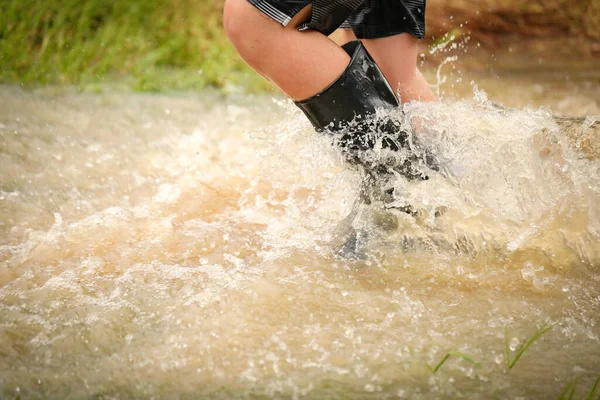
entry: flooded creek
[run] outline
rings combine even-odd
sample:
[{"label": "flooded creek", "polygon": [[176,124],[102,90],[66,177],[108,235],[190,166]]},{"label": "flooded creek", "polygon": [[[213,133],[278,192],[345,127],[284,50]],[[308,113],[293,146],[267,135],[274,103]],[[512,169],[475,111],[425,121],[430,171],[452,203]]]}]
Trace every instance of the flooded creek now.
[{"label": "flooded creek", "polygon": [[[529,399],[556,398],[576,378],[578,396],[587,395],[600,373],[600,167],[597,116],[561,123],[539,104],[566,115],[599,115],[598,83],[526,86],[513,79],[504,88],[496,80],[477,84],[493,88],[489,98],[517,108],[497,109],[482,92],[434,104],[410,104],[405,108],[410,122],[421,127],[442,168],[426,181],[410,182],[399,176],[394,183],[397,205],[411,205],[416,214],[390,209],[399,226],[372,234],[366,260],[353,261],[337,256],[329,243],[337,225],[350,211],[358,195],[360,178],[292,106],[279,98],[182,94],[158,95],[122,93],[86,94],[0,86],[0,397],[9,399],[148,398],[476,398]],[[543,328],[549,328],[517,358],[519,348]]]}]

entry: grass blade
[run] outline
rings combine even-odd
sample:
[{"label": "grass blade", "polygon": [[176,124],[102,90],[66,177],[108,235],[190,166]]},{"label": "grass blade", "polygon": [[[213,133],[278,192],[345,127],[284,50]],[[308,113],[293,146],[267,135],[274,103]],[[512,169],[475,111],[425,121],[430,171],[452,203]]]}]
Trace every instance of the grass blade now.
[{"label": "grass blade", "polygon": [[[594,397],[596,393],[596,391],[600,382],[600,375],[595,381],[590,391],[586,397],[586,400],[594,400]],[[600,399],[600,395],[599,398],[597,399]]]},{"label": "grass blade", "polygon": [[469,362],[477,366],[480,365],[469,355],[464,353],[454,352],[449,353],[449,354],[462,359],[465,361]]},{"label": "grass blade", "polygon": [[432,368],[431,366],[427,364],[428,369],[433,373],[436,373],[443,365],[449,358],[450,356],[454,356],[462,359],[475,365],[479,365],[470,355],[458,352],[448,352],[436,366]]},{"label": "grass blade", "polygon": [[427,366],[430,370],[432,373],[436,373],[447,360],[450,356],[450,353],[447,353],[437,365],[433,368],[427,364]]},{"label": "grass blade", "polygon": [[518,347],[516,351],[515,358],[511,361],[509,360],[508,355],[508,332],[506,327],[505,329],[505,341],[507,362],[508,368],[512,369],[527,349],[538,339],[547,332],[552,329],[552,325],[550,325],[541,329],[535,333],[533,337],[528,341]]},{"label": "grass blade", "polygon": [[508,334],[508,329],[509,328],[505,327],[505,359],[506,365],[509,369],[510,362],[509,357],[509,353]]},{"label": "grass blade", "polygon": [[575,394],[577,383],[577,379],[575,379],[570,382],[567,385],[561,394],[559,398],[559,400],[572,400]]}]

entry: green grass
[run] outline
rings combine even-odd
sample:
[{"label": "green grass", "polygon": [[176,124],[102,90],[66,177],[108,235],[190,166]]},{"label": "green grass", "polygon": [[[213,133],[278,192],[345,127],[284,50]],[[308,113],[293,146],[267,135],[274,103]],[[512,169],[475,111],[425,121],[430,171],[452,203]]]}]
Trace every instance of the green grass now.
[{"label": "green grass", "polygon": [[590,391],[586,397],[586,400],[596,400],[600,400],[600,395],[595,399],[593,398],[595,397],[598,386],[600,383],[600,375],[595,381]]},{"label": "green grass", "polygon": [[528,348],[538,339],[547,332],[552,329],[551,325],[541,329],[536,332],[530,340],[526,340],[520,344],[516,350],[515,356],[512,360],[510,359],[508,337],[508,328],[505,328],[505,358],[506,364],[509,370],[513,368],[517,362]]},{"label": "green grass", "polygon": [[573,379],[575,380],[570,381],[565,388],[561,394],[559,398],[559,400],[572,400],[575,394],[577,383],[577,379]]},{"label": "green grass", "polygon": [[471,363],[475,365],[479,365],[470,355],[458,352],[448,352],[442,359],[435,367],[430,366],[429,364],[426,364],[427,368],[433,373],[436,373],[444,364],[451,356],[457,357]]},{"label": "green grass", "polygon": [[[558,400],[573,400],[576,393],[577,385],[577,378],[569,382],[561,394]],[[600,400],[600,396],[595,397],[598,386],[600,383],[600,375],[595,381],[590,390],[584,400]]]},{"label": "green grass", "polygon": [[223,88],[230,84],[243,86],[251,90],[267,88],[268,84],[246,66],[229,43],[222,28],[222,0],[2,0],[0,4],[0,82],[26,84],[69,84],[87,88],[103,82],[124,80],[131,89],[146,91],[201,89],[208,86]]}]

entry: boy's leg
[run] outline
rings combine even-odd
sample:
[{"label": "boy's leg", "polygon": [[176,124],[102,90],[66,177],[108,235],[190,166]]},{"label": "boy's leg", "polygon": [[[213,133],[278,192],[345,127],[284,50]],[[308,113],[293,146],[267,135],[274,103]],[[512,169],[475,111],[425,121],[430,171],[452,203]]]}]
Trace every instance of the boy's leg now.
[{"label": "boy's leg", "polygon": [[418,38],[415,37],[408,33],[405,33],[383,38],[371,39],[363,39],[365,45],[376,62],[394,89],[399,91],[402,103],[414,100],[425,101],[436,101],[436,98],[424,77],[417,67],[418,47]]},{"label": "boy's leg", "polygon": [[227,0],[224,9],[224,25],[229,38],[239,53],[250,66],[273,83],[290,98],[294,100],[302,100],[313,96],[331,84],[344,72],[350,61],[348,54],[334,42],[319,32],[314,31],[298,32],[297,26],[310,16],[310,10],[303,10],[285,27],[271,19],[245,0]]},{"label": "boy's leg", "polygon": [[[418,45],[418,39],[407,33],[382,38],[372,39],[362,39],[362,40],[369,52],[381,69],[392,88],[400,94],[402,103],[408,102],[413,100],[426,101],[437,101],[427,82],[417,67]],[[356,37],[351,29],[343,29],[341,35],[343,42],[348,42],[356,39]]]}]

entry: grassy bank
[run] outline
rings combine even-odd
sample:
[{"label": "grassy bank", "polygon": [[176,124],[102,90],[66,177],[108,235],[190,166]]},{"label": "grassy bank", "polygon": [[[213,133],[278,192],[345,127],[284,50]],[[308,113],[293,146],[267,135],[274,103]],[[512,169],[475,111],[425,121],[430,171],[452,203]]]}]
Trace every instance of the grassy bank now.
[{"label": "grassy bank", "polygon": [[[117,82],[122,86],[140,91],[197,90],[208,86],[222,88],[241,86],[252,91],[262,90],[270,86],[246,66],[229,43],[222,29],[222,0],[1,0],[0,5],[0,83],[35,84],[64,84],[75,85],[87,90],[101,89],[107,82]],[[499,3],[494,0],[429,0],[427,26],[429,43],[435,42],[447,32],[456,32],[471,36],[491,48],[504,46],[495,39],[509,35],[582,38],[575,43],[595,43],[588,52],[600,51],[600,0],[585,0],[572,5],[566,0],[541,1],[511,0]]]},{"label": "grassy bank", "polygon": [[261,89],[267,85],[247,68],[229,44],[221,26],[222,1],[189,0],[5,0],[0,2],[0,81],[12,83],[51,83],[78,85],[87,88],[108,81],[119,81],[136,90],[201,89],[207,86],[223,87],[228,84],[241,84],[252,89]]}]

